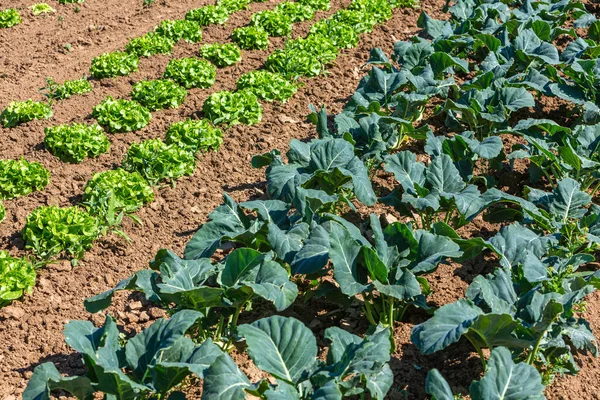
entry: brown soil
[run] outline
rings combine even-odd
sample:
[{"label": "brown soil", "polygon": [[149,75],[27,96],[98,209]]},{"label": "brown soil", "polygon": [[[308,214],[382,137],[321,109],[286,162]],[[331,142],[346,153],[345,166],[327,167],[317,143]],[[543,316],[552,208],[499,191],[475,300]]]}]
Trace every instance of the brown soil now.
[{"label": "brown soil", "polygon": [[[85,313],[82,300],[112,287],[120,280],[145,267],[159,248],[169,248],[181,254],[185,244],[210,211],[221,202],[221,193],[227,191],[238,201],[264,196],[264,171],[252,169],[249,162],[252,155],[276,148],[285,151],[291,138],[307,139],[315,136],[315,129],[305,119],[309,104],[326,104],[329,112],[338,112],[364,73],[364,64],[372,47],[381,47],[388,53],[396,40],[406,40],[417,32],[416,21],[421,10],[395,10],[393,19],[363,37],[357,48],[343,51],[328,75],[311,80],[286,105],[264,104],[263,123],[252,127],[239,126],[228,130],[220,151],[203,156],[193,176],[179,180],[176,187],[165,186],[157,190],[156,200],[137,214],[144,222],[142,229],[128,221],[123,228],[133,241],[130,245],[118,236],[108,236],[98,241],[77,268],[72,269],[68,262],[58,262],[41,271],[33,294],[0,310],[0,398],[13,399],[21,394],[35,366],[46,361],[55,362],[60,371],[67,374],[84,373],[80,359],[64,342],[62,332],[63,324],[72,319],[88,319],[99,325],[104,316]],[[0,0],[0,8],[15,7],[22,9],[24,24],[0,31],[0,109],[13,100],[42,99],[38,92],[49,75],[60,81],[78,78],[87,72],[91,58],[102,53],[122,48],[128,39],[149,31],[162,19],[183,17],[187,10],[207,4],[206,0],[168,0],[145,10],[141,0],[87,0],[76,14],[74,5],[64,6],[54,1],[48,2],[59,11],[46,17],[33,17],[26,8],[33,3],[25,0]],[[44,191],[5,202],[8,217],[0,226],[0,247],[16,255],[24,254],[20,233],[27,215],[38,206],[54,204],[67,207],[78,201],[85,183],[93,174],[119,165],[130,143],[163,136],[170,122],[197,115],[205,98],[214,91],[235,88],[235,81],[243,73],[261,66],[267,55],[282,44],[282,39],[273,39],[268,51],[244,52],[242,63],[218,71],[216,84],[210,90],[190,90],[186,104],[177,109],[155,112],[149,127],[135,133],[111,135],[112,146],[109,153],[77,165],[63,164],[43,148],[43,128],[48,125],[89,120],[92,107],[108,96],[127,97],[135,81],[159,77],[170,58],[194,55],[201,46],[180,43],[172,56],[158,56],[142,60],[139,72],[123,78],[93,82],[94,93],[56,103],[52,121],[37,121],[9,130],[0,128],[0,158],[17,158],[21,156],[40,162],[53,173],[51,183]],[[393,399],[424,399],[424,381],[429,368],[438,368],[452,383],[455,392],[467,393],[469,383],[481,373],[480,362],[468,346],[462,344],[432,356],[422,356],[410,341],[410,328],[428,317],[423,313],[411,312],[395,332],[397,350],[392,359],[395,381],[389,397]],[[299,300],[283,314],[300,318],[314,330],[323,346],[322,332],[327,326],[340,325],[360,333],[366,328],[357,306],[342,310],[321,300],[312,300],[308,305]],[[487,272],[489,267],[482,257],[460,266],[455,264],[441,266],[429,279],[435,292],[429,300],[440,305],[459,299],[474,275]],[[578,376],[559,378],[546,390],[550,399],[597,399],[600,392],[600,360],[589,357],[579,359],[582,369]],[[132,332],[164,314],[159,310],[120,293],[109,312],[117,317],[125,332]],[[223,27],[213,26],[204,29],[204,42],[225,41],[233,28],[246,24],[253,12],[275,6],[276,1],[252,4],[248,10],[234,14]],[[594,332],[600,335],[600,293],[589,296],[588,319]],[[422,10],[438,18],[444,0],[423,1]],[[254,378],[259,373],[243,355],[234,355],[244,370]],[[470,228],[472,234],[489,234],[497,229],[479,221]],[[243,322],[267,315],[272,310],[259,308],[241,317]],[[315,17],[320,18],[347,4],[349,0],[334,0],[332,10]],[[295,25],[294,35],[305,35],[310,22]],[[71,43],[71,50],[66,52],[65,43]],[[191,388],[191,399],[198,392]]]}]

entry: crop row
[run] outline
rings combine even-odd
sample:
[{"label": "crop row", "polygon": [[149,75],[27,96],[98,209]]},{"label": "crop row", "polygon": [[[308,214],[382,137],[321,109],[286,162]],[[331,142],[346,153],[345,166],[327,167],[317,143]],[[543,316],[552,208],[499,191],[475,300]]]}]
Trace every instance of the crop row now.
[{"label": "crop row", "polygon": [[[159,320],[123,345],[110,315],[101,329],[77,320],[67,325],[67,343],[83,355],[89,373],[84,377],[63,378],[50,363],[37,367],[26,394],[31,397],[58,388],[87,393],[97,391],[121,396],[123,386],[143,396],[185,396],[174,388],[189,374],[203,379],[203,397],[235,399],[246,397],[331,399],[367,393],[374,398],[384,398],[395,378],[387,362],[394,349],[392,330],[411,308],[421,308],[433,316],[413,328],[411,340],[423,354],[433,354],[466,339],[478,353],[486,375],[470,384],[470,398],[543,398],[544,387],[556,374],[577,373],[577,353],[598,354],[597,341],[583,315],[586,297],[600,285],[600,275],[593,267],[600,239],[600,208],[593,201],[598,189],[597,165],[600,130],[598,57],[600,24],[580,1],[539,1],[535,3],[494,3],[460,0],[449,6],[450,21],[435,20],[423,13],[418,23],[426,36],[395,44],[392,60],[375,48],[368,62],[374,66],[339,115],[329,116],[324,108],[312,114],[319,138],[306,143],[293,140],[285,162],[277,150],[253,158],[253,167],[266,167],[268,199],[237,204],[227,194],[186,246],[183,258],[168,250],[160,250],[150,265],[106,292],[85,301],[87,310],[95,313],[108,307],[116,290],[134,290],[173,313],[171,320]],[[254,303],[271,303],[278,312],[288,308],[300,294],[326,296],[332,301],[358,301],[371,328],[364,339],[333,327],[324,334],[331,343],[326,361],[317,361],[313,333],[296,319],[276,316],[237,326],[240,314]],[[463,263],[484,253],[492,257],[495,268],[475,277],[462,299],[434,310],[426,298],[432,292],[426,277],[443,262]],[[273,378],[251,383],[227,353],[242,338],[255,365]],[[426,391],[435,399],[454,399],[450,386],[435,368],[427,376]],[[520,161],[528,167],[529,178],[506,189],[499,178]],[[498,229],[486,237],[463,237],[458,233],[481,217]],[[377,202],[402,216],[402,222],[382,222],[381,215],[364,213]],[[377,197],[371,181],[392,174],[397,183],[387,195]],[[558,115],[543,111],[551,99],[560,99],[569,112]],[[123,350],[129,357],[111,365],[107,360]],[[420,154],[401,149],[408,141]],[[491,350],[487,360],[482,349]]]},{"label": "crop row", "polygon": [[[7,9],[0,10],[0,29],[12,27],[21,23],[22,21],[21,16],[19,12],[16,8],[9,8]],[[46,3],[37,3],[29,7],[33,15],[36,16],[43,14],[56,12],[57,11]],[[85,1],[83,0],[58,0],[59,4],[82,3]]]}]

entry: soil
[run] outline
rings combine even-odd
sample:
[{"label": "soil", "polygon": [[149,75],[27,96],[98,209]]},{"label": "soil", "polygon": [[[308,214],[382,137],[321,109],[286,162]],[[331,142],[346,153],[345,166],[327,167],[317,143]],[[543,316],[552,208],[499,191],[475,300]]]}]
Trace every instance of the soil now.
[{"label": "soil", "polygon": [[[407,40],[418,32],[416,21],[421,11],[440,18],[444,0],[422,1],[421,10],[395,9],[393,19],[361,38],[358,48],[342,51],[328,75],[309,80],[290,101],[284,104],[264,104],[263,122],[253,127],[239,126],[227,130],[221,150],[202,156],[194,176],[179,179],[175,187],[167,186],[156,189],[156,200],[137,214],[143,221],[142,228],[127,220],[123,228],[133,243],[112,235],[99,239],[74,270],[68,261],[60,261],[39,271],[38,282],[32,294],[0,310],[0,399],[15,399],[22,393],[35,365],[52,360],[64,374],[82,374],[84,370],[79,356],[65,345],[62,334],[63,324],[72,319],[87,319],[101,325],[104,315],[89,315],[83,308],[83,300],[115,286],[118,281],[145,267],[160,248],[169,248],[181,255],[185,244],[214,207],[220,204],[222,192],[229,192],[236,201],[265,197],[264,171],[253,169],[249,162],[253,155],[275,149],[285,152],[291,138],[310,139],[316,135],[313,125],[306,121],[309,106],[326,104],[329,112],[339,112],[366,71],[364,66],[371,48],[380,47],[389,52],[396,40]],[[59,12],[45,17],[33,17],[27,8],[33,2],[22,0],[0,0],[0,8],[15,7],[21,9],[23,24],[0,31],[0,109],[13,100],[43,99],[38,91],[50,75],[59,82],[80,77],[87,73],[91,59],[104,52],[122,49],[128,39],[150,31],[161,19],[183,18],[187,10],[208,4],[207,0],[159,0],[154,7],[144,8],[141,0],[88,0],[82,5],[60,5],[55,1],[48,1]],[[127,97],[133,83],[143,79],[159,78],[170,58],[196,55],[201,44],[178,43],[173,55],[142,59],[139,71],[127,77],[93,82],[94,92],[55,103],[52,121],[36,121],[11,129],[0,128],[0,158],[24,158],[40,162],[53,173],[51,182],[44,191],[4,202],[8,217],[0,226],[0,247],[16,255],[26,254],[20,233],[27,215],[37,207],[45,205],[69,206],[77,203],[87,180],[95,173],[117,167],[131,142],[163,137],[170,123],[189,117],[198,117],[203,100],[214,91],[235,89],[235,82],[241,74],[260,67],[269,53],[283,45],[283,39],[272,39],[268,51],[245,51],[239,64],[218,71],[216,84],[208,90],[190,90],[185,104],[177,109],[154,112],[149,126],[134,133],[110,135],[112,145],[109,153],[76,165],[62,163],[43,148],[44,127],[61,123],[90,121],[92,108],[107,96]],[[437,367],[452,384],[455,393],[467,393],[470,382],[481,375],[481,364],[469,346],[462,343],[436,355],[422,356],[410,340],[410,328],[428,317],[423,313],[411,311],[395,331],[396,347],[391,363],[395,378],[389,399],[425,399],[424,386],[427,370]],[[323,329],[337,324],[357,333],[364,333],[366,325],[357,305],[342,309],[317,298],[306,303],[300,300],[284,313],[302,319],[318,336],[320,345],[324,347]],[[460,298],[475,275],[489,272],[491,263],[481,257],[461,265],[443,265],[428,278],[435,293],[430,298],[432,304],[442,305]],[[590,357],[580,357],[581,372],[577,376],[559,377],[546,391],[550,399],[598,399],[600,391],[600,360]],[[137,297],[119,294],[109,312],[116,317],[124,332],[133,332],[165,314]],[[251,4],[249,9],[234,14],[225,25],[205,27],[203,43],[227,41],[233,28],[246,24],[253,12],[274,7],[279,0]],[[587,319],[596,335],[600,334],[600,293],[588,297]],[[463,233],[490,236],[499,228],[478,220]],[[261,377],[243,353],[234,353],[234,358],[253,379]],[[241,322],[272,314],[273,310],[263,307],[242,316]],[[332,0],[332,10],[316,14],[319,19],[348,4],[350,0]],[[294,25],[294,36],[306,35],[310,21]],[[198,398],[199,389],[193,385],[188,391],[190,398]],[[381,175],[380,180],[384,186],[387,178]]]}]

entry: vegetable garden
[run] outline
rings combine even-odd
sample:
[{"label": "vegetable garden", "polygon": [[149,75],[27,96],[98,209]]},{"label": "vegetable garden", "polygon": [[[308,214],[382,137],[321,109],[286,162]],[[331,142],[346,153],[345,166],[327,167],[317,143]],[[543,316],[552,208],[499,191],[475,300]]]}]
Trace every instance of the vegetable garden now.
[{"label": "vegetable garden", "polygon": [[[600,246],[599,166],[600,116],[600,7],[593,2],[572,0],[415,2],[411,0],[275,1],[219,0],[215,3],[126,0],[113,5],[67,0],[48,5],[18,5],[0,12],[0,40],[8,43],[29,32],[61,29],[53,43],[56,54],[28,59],[18,52],[41,53],[47,37],[18,49],[3,75],[0,163],[0,337],[3,365],[0,392],[8,398],[45,399],[66,393],[80,399],[229,399],[454,398],[491,399],[592,398],[600,392],[598,350],[600,273],[596,257]],[[120,22],[101,29],[85,19],[106,15]],[[76,41],[59,43],[64,37],[82,34]]]}]

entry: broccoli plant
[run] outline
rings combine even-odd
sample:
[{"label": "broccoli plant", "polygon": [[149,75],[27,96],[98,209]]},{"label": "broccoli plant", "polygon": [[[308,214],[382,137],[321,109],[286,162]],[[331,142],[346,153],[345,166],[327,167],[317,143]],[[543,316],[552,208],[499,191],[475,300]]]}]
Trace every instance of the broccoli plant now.
[{"label": "broccoli plant", "polygon": [[166,144],[169,145],[173,144],[191,153],[199,153],[211,150],[215,151],[219,149],[223,141],[221,129],[213,127],[208,120],[194,120],[189,119],[174,123],[170,126],[166,134]]},{"label": "broccoli plant", "polygon": [[158,79],[154,80],[137,82],[133,87],[131,94],[133,99],[152,111],[165,108],[176,108],[184,102],[187,95],[186,89],[180,86],[174,81],[167,79]]},{"label": "broccoli plant", "polygon": [[184,20],[164,20],[157,26],[156,26],[154,31],[156,34],[167,38],[174,42],[178,42],[180,39],[190,43],[196,43],[202,41],[202,33],[200,24],[195,21],[188,20],[182,19]]},{"label": "broccoli plant", "polygon": [[0,251],[0,307],[4,307],[14,300],[21,298],[25,294],[31,292],[35,284],[36,276],[36,272],[33,264],[25,258],[19,258],[13,257],[6,251]]},{"label": "broccoli plant", "polygon": [[116,51],[111,53],[106,53],[93,58],[90,69],[90,75],[95,78],[101,79],[102,78],[111,78],[119,76],[125,76],[135,71],[137,71],[139,63],[139,59],[136,55],[125,52]]},{"label": "broccoli plant", "polygon": [[206,6],[188,11],[185,17],[186,20],[190,20],[195,21],[202,26],[213,24],[217,24],[221,25],[225,23],[228,19],[230,13],[227,8],[219,5],[208,5]]},{"label": "broccoli plant", "polygon": [[72,258],[72,264],[76,265],[78,260],[84,256],[85,251],[91,248],[94,241],[100,233],[97,220],[86,211],[78,207],[70,207],[62,208],[55,206],[43,206],[34,210],[27,218],[22,234],[26,248],[32,249],[35,256],[46,261],[56,256],[66,256]]},{"label": "broccoli plant", "polygon": [[109,151],[110,143],[103,129],[97,124],[90,125],[74,123],[70,125],[66,124],[50,127],[46,127],[44,131],[45,132],[44,145],[52,154],[60,159],[64,162],[78,163],[89,157],[96,157]]},{"label": "broccoli plant", "polygon": [[202,108],[203,114],[215,125],[224,124],[228,126],[239,124],[252,125],[261,121],[262,117],[262,107],[259,102],[257,97],[251,92],[245,91],[232,92],[226,91],[222,91],[211,94],[205,101]]},{"label": "broccoli plant", "polygon": [[106,171],[95,174],[85,185],[82,202],[90,214],[98,217],[101,224],[110,228],[114,228],[121,224],[122,218],[126,215],[138,222],[140,221],[132,214],[144,205],[151,202],[154,198],[154,193],[152,188],[140,174],[136,172],[130,172],[120,169]]},{"label": "broccoli plant", "polygon": [[230,43],[221,44],[219,43],[215,43],[211,44],[207,44],[202,47],[199,54],[213,63],[218,67],[230,66],[240,61],[241,59],[241,50],[236,44]]},{"label": "broccoli plant", "polygon": [[21,17],[18,11],[14,7],[9,9],[1,10],[0,13],[0,28],[8,28],[16,25],[22,23]]},{"label": "broccoli plant", "polygon": [[46,3],[38,3],[28,7],[32,10],[31,11],[34,16],[38,16],[42,14],[54,13],[56,10]]},{"label": "broccoli plant", "polygon": [[83,77],[83,78],[75,80],[66,81],[61,85],[54,81],[53,78],[47,78],[45,87],[40,90],[46,91],[45,95],[50,100],[60,100],[67,99],[75,95],[80,95],[91,92],[93,88],[87,77]]},{"label": "broccoli plant", "polygon": [[176,178],[188,175],[192,175],[195,169],[195,159],[194,154],[189,152],[174,144],[168,145],[159,139],[151,139],[140,143],[133,143],[125,155],[122,166],[126,170],[130,172],[138,172],[147,180],[150,185],[155,185],[164,180],[169,179],[174,186]]},{"label": "broccoli plant", "polygon": [[196,88],[206,88],[210,87],[215,83],[216,73],[216,68],[210,61],[194,58],[172,59],[167,66],[164,74],[164,78],[171,79],[187,89]]},{"label": "broccoli plant", "polygon": [[52,362],[47,362],[36,367],[23,396],[23,400],[31,400],[43,398],[49,399],[52,391],[59,389],[65,390],[80,400],[94,398],[94,393],[109,398],[128,398],[183,399],[186,395],[176,389],[191,376],[203,379],[203,373],[221,353],[218,347],[209,341],[198,345],[185,335],[202,315],[198,312],[184,310],[174,314],[170,319],[158,319],[147,328],[127,340],[122,339],[115,320],[107,314],[103,327],[97,328],[89,321],[71,321],[65,327],[64,331],[66,343],[82,355],[87,371],[86,376],[63,377]]},{"label": "broccoli plant", "polygon": [[35,191],[43,190],[48,185],[50,177],[50,172],[43,167],[39,162],[30,162],[22,158],[18,160],[7,159],[9,160],[0,160],[0,199],[10,199],[19,196],[24,196]]},{"label": "broccoli plant", "polygon": [[282,36],[288,36],[292,31],[292,19],[287,15],[279,11],[266,10],[258,12],[252,15],[251,19],[251,23],[262,28],[271,36],[279,37]]},{"label": "broccoli plant", "polygon": [[138,57],[149,57],[156,54],[171,54],[175,42],[169,38],[153,32],[151,32],[142,36],[131,39],[126,46],[127,53],[132,54]]},{"label": "broccoli plant", "polygon": [[262,100],[273,101],[275,100],[285,102],[295,94],[298,88],[297,85],[289,81],[279,74],[263,70],[255,70],[242,75],[237,82],[237,86],[238,90],[245,90],[253,93],[258,98]]},{"label": "broccoli plant", "polygon": [[389,364],[391,346],[389,329],[377,328],[373,333],[361,338],[337,327],[328,328],[325,332],[325,337],[331,344],[325,360],[318,358],[318,348],[316,339],[311,330],[298,320],[291,317],[273,316],[239,326],[240,335],[245,338],[249,354],[255,365],[271,376],[253,385],[228,354],[224,353],[217,357],[204,373],[203,399],[223,398],[219,395],[227,391],[230,398],[246,398],[248,394],[260,399],[284,398],[289,399],[319,399],[330,398],[341,399],[342,397],[359,395],[363,398],[367,392],[371,399],[384,399],[393,382],[393,374]]},{"label": "broccoli plant", "polygon": [[6,128],[12,128],[18,125],[37,119],[50,119],[53,115],[52,108],[47,104],[42,102],[38,102],[30,100],[25,100],[27,101],[12,102],[0,114],[0,123]]},{"label": "broccoli plant", "polygon": [[110,132],[129,132],[138,130],[148,125],[151,118],[151,114],[149,110],[137,102],[123,99],[114,100],[112,97],[109,97],[101,103],[95,106],[93,110],[92,116],[97,119],[99,124],[107,127]]},{"label": "broccoli plant", "polygon": [[315,14],[315,10],[311,6],[296,2],[291,2],[287,1],[279,4],[275,7],[274,11],[281,13],[289,17],[292,23],[300,22],[313,19]]},{"label": "broccoli plant", "polygon": [[233,30],[232,35],[232,39],[240,48],[248,50],[265,50],[269,45],[269,34],[262,28],[258,26],[248,26],[244,27],[240,27]]}]

